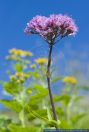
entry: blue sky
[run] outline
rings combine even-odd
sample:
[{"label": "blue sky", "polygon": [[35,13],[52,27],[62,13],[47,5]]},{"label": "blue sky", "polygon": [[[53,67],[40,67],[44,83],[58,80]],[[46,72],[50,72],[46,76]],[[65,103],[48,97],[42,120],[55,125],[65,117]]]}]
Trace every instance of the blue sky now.
[{"label": "blue sky", "polygon": [[67,38],[60,42],[62,44],[57,44],[54,49],[54,53],[52,54],[58,53],[58,55],[61,51],[64,52],[65,56],[71,58],[71,56],[69,53],[71,49],[72,54],[73,54],[72,50],[75,51],[75,57],[74,59],[78,57],[78,52],[80,57],[83,51],[88,53],[89,43],[89,36],[88,38],[89,32],[89,0],[0,0],[0,61],[1,59],[0,64],[0,78],[4,76],[3,71],[4,73],[4,68],[6,67],[4,59],[7,54],[9,49],[14,48],[19,48],[27,50],[32,50],[30,51],[34,52],[36,57],[41,56],[47,56],[47,45],[43,40],[38,37],[34,36],[26,36],[23,31],[25,27],[27,22],[33,17],[37,15],[43,15],[48,16],[51,14],[58,14],[60,13],[67,14],[75,19],[75,21],[79,28],[79,31],[76,37],[71,38]]}]

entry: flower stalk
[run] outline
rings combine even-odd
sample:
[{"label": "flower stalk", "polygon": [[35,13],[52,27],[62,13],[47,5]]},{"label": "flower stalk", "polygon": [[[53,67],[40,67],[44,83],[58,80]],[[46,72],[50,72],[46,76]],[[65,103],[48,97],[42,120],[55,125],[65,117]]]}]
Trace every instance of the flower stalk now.
[{"label": "flower stalk", "polygon": [[[66,15],[58,14],[57,15],[53,14],[48,17],[42,16],[38,16],[38,15],[35,17],[29,22],[28,22],[26,27],[24,31],[25,33],[29,35],[34,34],[41,36],[49,45],[49,53],[48,57],[47,74],[47,78],[48,88],[50,100],[51,105],[53,114],[54,120],[57,121],[57,117],[55,108],[54,104],[53,97],[51,89],[51,71],[50,73],[51,65],[52,53],[53,45],[56,43],[62,38],[70,36],[74,36],[77,33],[78,29],[73,19],[70,17]],[[41,59],[41,64],[43,63]],[[57,129],[57,126],[54,127]]]},{"label": "flower stalk", "polygon": [[51,74],[50,70],[51,66],[52,54],[53,45],[51,44],[49,44],[49,52],[48,59],[47,72],[47,78],[48,88],[50,100],[51,105],[54,119],[55,120],[57,121],[57,117],[55,108],[54,104],[53,97],[51,89]]}]

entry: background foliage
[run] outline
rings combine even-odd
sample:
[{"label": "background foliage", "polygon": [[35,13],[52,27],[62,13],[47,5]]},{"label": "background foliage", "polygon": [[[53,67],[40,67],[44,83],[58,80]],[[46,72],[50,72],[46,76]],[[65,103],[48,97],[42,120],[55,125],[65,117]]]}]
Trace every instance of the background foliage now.
[{"label": "background foliage", "polygon": [[[89,88],[88,86],[81,86],[78,82],[77,78],[69,76],[65,77],[66,76],[59,76],[61,75],[55,76],[55,71],[57,72],[54,66],[52,66],[52,76],[51,81],[53,88],[54,92],[56,89],[56,87],[61,87],[61,90],[57,90],[57,94],[56,91],[54,95],[54,100],[56,108],[56,110],[58,118],[58,122],[54,121],[52,115],[50,104],[47,87],[46,78],[46,72],[47,58],[44,58],[32,59],[32,53],[27,51],[16,49],[10,49],[9,54],[6,58],[8,63],[11,67],[7,72],[8,79],[7,81],[1,80],[0,84],[3,90],[4,95],[0,102],[2,105],[0,112],[0,132],[16,132],[14,131],[21,132],[40,132],[45,128],[53,128],[56,126],[63,129],[78,129],[89,128],[89,106],[87,102],[88,97],[81,93],[88,92]],[[58,85],[61,84],[60,86]]]}]

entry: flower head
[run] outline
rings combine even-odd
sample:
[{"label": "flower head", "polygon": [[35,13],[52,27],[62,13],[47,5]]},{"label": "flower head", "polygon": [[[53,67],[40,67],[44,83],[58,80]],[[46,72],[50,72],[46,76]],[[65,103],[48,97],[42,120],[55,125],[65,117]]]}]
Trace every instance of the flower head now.
[{"label": "flower head", "polygon": [[47,58],[39,58],[35,60],[36,62],[37,63],[41,65],[46,64],[48,60]]},{"label": "flower head", "polygon": [[63,81],[64,83],[68,84],[72,84],[73,85],[77,84],[77,79],[76,78],[71,76],[68,76],[64,78]]},{"label": "flower head", "polygon": [[19,82],[25,82],[29,77],[30,79],[30,75],[28,73],[20,72],[16,72],[15,75],[11,75],[10,78],[13,82],[14,81],[21,83]]},{"label": "flower head", "polygon": [[25,57],[28,56],[32,56],[32,53],[27,51],[22,50],[13,48],[13,49],[10,50],[9,53],[15,56]]},{"label": "flower head", "polygon": [[20,58],[15,55],[9,55],[11,56],[6,56],[7,61],[8,60],[11,60],[19,62],[21,62],[21,58]]},{"label": "flower head", "polygon": [[41,16],[37,16],[32,19],[28,24],[27,22],[27,25],[24,31],[27,34],[37,34],[39,35],[49,43],[50,43],[50,44],[55,42],[56,40],[56,39],[64,37],[71,35],[75,35],[76,34],[78,30],[76,25],[75,24],[74,20],[68,16],[67,15],[63,15],[59,14],[60,15],[50,15],[49,17]]}]

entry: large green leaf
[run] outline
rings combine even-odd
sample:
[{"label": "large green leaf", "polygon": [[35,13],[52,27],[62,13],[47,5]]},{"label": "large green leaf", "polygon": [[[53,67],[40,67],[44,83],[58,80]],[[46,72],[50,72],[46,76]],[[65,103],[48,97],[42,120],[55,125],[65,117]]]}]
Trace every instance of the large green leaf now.
[{"label": "large green leaf", "polygon": [[8,81],[10,82],[5,82],[3,85],[5,91],[10,94],[12,95],[19,94],[17,93],[21,92],[22,88],[23,90],[22,86],[15,81]]},{"label": "large green leaf", "polygon": [[[35,111],[30,108],[30,113],[36,118],[38,118],[43,121],[49,126],[55,127],[59,126],[60,122],[61,121],[56,121],[52,119],[53,120],[49,120],[47,117],[43,116],[42,117],[43,113],[38,113],[41,111]],[[45,110],[44,112],[46,112]]]},{"label": "large green leaf", "polygon": [[0,100],[1,105],[2,104],[7,108],[16,112],[20,112],[22,108],[22,106],[20,105],[21,104],[14,100],[8,101],[10,100]]}]

